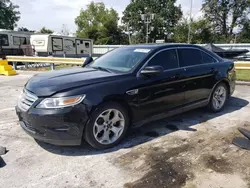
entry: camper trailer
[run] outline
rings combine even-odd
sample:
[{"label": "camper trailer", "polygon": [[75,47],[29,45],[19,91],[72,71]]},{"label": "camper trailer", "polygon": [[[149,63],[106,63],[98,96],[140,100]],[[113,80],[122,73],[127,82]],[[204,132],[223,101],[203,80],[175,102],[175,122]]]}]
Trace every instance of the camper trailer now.
[{"label": "camper trailer", "polygon": [[30,39],[31,44],[34,48],[35,52],[36,55],[41,56],[46,56],[65,57],[84,57],[91,56],[93,48],[93,44],[92,40],[73,37],[56,35],[42,34],[36,34],[31,36],[31,41]]},{"label": "camper trailer", "polygon": [[1,56],[10,55],[27,55],[25,49],[27,49],[27,46],[30,46],[30,36],[34,33],[25,32],[13,31],[0,29],[0,58]]}]

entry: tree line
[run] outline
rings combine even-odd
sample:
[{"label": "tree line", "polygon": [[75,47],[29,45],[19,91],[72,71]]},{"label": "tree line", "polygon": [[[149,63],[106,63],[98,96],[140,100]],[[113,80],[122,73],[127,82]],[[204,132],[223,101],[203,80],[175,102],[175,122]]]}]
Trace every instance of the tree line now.
[{"label": "tree line", "polygon": [[[196,18],[189,19],[188,15],[183,15],[182,6],[176,4],[176,0],[132,0],[125,9],[121,18],[115,9],[106,7],[104,3],[99,3],[91,2],[85,9],[81,9],[80,13],[75,20],[77,27],[76,35],[79,37],[89,38],[93,39],[95,44],[126,44],[145,43],[148,32],[148,41],[153,43],[157,40],[163,40],[166,42],[173,42],[184,43],[188,42],[188,35],[190,27],[190,42],[193,43],[250,43],[250,0],[203,0],[201,9],[203,16]],[[13,4],[10,0],[0,0],[0,28],[13,29],[20,18],[20,13],[18,10],[18,6]],[[43,33],[53,33],[53,31],[44,27],[39,31]],[[20,28],[24,30],[27,28]]]}]

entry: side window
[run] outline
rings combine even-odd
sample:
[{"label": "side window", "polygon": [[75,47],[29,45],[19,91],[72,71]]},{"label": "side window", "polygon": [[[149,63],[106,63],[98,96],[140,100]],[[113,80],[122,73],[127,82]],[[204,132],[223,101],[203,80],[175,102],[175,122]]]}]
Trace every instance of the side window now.
[{"label": "side window", "polygon": [[19,37],[13,36],[13,44],[16,45],[26,45],[27,43],[26,42],[26,38],[24,37]]},{"label": "side window", "polygon": [[166,70],[172,69],[177,68],[178,68],[178,60],[176,50],[172,49],[174,50],[166,50],[159,53],[151,59],[149,63],[148,62],[148,66],[154,66],[158,65],[163,67],[165,71]]},{"label": "side window", "polygon": [[204,52],[201,51],[203,62],[204,64],[211,63],[215,63],[216,61],[216,59],[215,59],[209,55]]},{"label": "side window", "polygon": [[16,45],[20,45],[20,38],[15,36],[13,36],[13,44]]},{"label": "side window", "polygon": [[89,48],[89,43],[85,42],[85,48]]},{"label": "side window", "polygon": [[55,51],[63,51],[63,39],[61,38],[57,38],[53,37],[52,40],[52,50]]},{"label": "side window", "polygon": [[4,34],[0,34],[0,46],[9,46],[9,44],[8,35]]},{"label": "side window", "polygon": [[178,49],[178,53],[179,57],[180,67],[190,66],[194,65],[198,65],[203,63],[202,60],[201,51],[196,49]]}]

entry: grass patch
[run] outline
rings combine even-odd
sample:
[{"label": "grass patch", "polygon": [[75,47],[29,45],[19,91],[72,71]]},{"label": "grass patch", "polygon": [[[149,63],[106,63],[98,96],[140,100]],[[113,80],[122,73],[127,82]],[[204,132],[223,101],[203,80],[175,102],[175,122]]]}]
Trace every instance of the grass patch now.
[{"label": "grass patch", "polygon": [[236,79],[240,81],[250,81],[250,70],[237,70],[236,73]]}]

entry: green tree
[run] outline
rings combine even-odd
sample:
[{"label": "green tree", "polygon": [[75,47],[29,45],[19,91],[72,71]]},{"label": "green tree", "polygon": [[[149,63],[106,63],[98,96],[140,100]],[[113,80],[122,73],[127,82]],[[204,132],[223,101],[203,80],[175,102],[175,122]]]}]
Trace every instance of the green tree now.
[{"label": "green tree", "polygon": [[[191,31],[190,35],[191,39],[191,43],[198,44],[211,43],[215,41],[214,36],[211,29],[211,25],[209,21],[205,19],[200,19],[198,20],[192,20],[191,23]],[[188,40],[189,24],[188,20],[184,18],[175,28],[173,36],[173,42],[175,42],[186,43]]]},{"label": "green tree", "polygon": [[43,27],[39,32],[43,34],[50,34],[54,33],[54,31],[46,28],[47,27]]},{"label": "green tree", "polygon": [[122,19],[124,24],[128,26],[132,29],[133,33],[136,33],[138,42],[145,42],[146,30],[146,25],[141,19],[141,14],[155,14],[154,18],[149,25],[149,32],[150,30],[149,41],[154,42],[158,39],[164,39],[167,41],[169,41],[173,32],[175,27],[182,16],[181,6],[176,6],[176,0],[132,0],[130,4],[126,8],[124,12],[123,11],[124,15]]},{"label": "green tree", "polygon": [[13,4],[10,0],[0,0],[0,28],[4,29],[8,29],[13,30],[20,18],[20,12],[16,10],[19,8],[18,6]]},{"label": "green tree", "polygon": [[219,37],[220,36],[218,40],[227,40],[223,42],[229,42],[233,36],[236,28],[242,25],[242,21],[244,20],[250,9],[250,0],[203,0],[203,2],[202,9],[205,14],[205,16],[212,24],[212,25]]},{"label": "green tree", "polygon": [[91,2],[87,7],[86,9],[82,9],[79,16],[75,19],[75,22],[78,27],[77,34],[78,37],[81,37],[90,38],[94,40],[95,44],[119,44],[119,36],[122,35],[122,31],[119,29],[118,24],[119,16],[118,18],[118,13],[112,8],[109,9],[105,7],[104,3],[97,3]]},{"label": "green tree", "polygon": [[30,30],[24,27],[22,27],[17,29],[19,30],[17,31],[28,32],[34,33],[35,31],[34,30]]},{"label": "green tree", "polygon": [[239,40],[238,38],[237,42],[246,43],[250,43],[250,20],[248,19],[247,19],[243,22],[242,27],[242,28],[238,36]]}]

